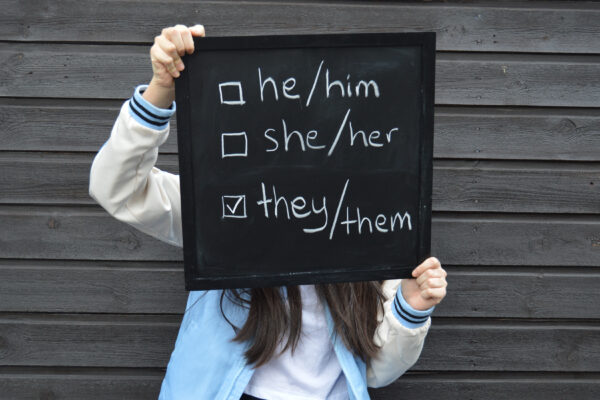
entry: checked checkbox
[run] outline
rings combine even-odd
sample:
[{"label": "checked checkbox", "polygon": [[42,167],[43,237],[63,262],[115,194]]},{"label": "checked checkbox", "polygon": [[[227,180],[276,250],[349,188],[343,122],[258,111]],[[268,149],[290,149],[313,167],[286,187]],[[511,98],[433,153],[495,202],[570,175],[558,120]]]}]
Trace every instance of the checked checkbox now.
[{"label": "checked checkbox", "polygon": [[222,205],[223,211],[222,218],[247,218],[246,211],[246,199],[245,195],[222,195]]}]

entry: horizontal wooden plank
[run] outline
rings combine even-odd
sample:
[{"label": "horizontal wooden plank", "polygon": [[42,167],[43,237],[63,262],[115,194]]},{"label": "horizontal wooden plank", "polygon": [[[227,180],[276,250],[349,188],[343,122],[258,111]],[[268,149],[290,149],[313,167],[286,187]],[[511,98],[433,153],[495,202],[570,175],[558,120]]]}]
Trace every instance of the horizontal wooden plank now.
[{"label": "horizontal wooden plank", "polygon": [[[0,261],[0,312],[126,313],[176,314],[184,312],[187,295],[184,286],[183,266],[179,263],[132,263],[104,262],[94,263],[59,261],[22,262],[10,261]],[[600,273],[574,268],[528,268],[516,266],[506,267],[464,267],[444,266],[448,273],[448,293],[443,302],[436,307],[435,317],[463,317],[600,319],[600,290]]]},{"label": "horizontal wooden plank", "polygon": [[160,370],[154,374],[145,369],[136,373],[130,369],[101,370],[88,373],[89,369],[77,370],[72,369],[61,373],[62,368],[56,368],[43,372],[36,372],[37,369],[22,369],[19,373],[0,372],[0,391],[5,399],[71,399],[102,400],[113,399],[144,400],[158,397],[164,373]]},{"label": "horizontal wooden plank", "polygon": [[[459,215],[435,214],[432,225],[432,253],[448,265],[529,265],[566,266],[600,266],[600,216],[537,216]],[[116,220],[101,210],[95,208],[3,206],[0,210],[0,225],[12,228],[0,230],[0,258],[104,260],[129,260],[180,261],[182,257],[181,250],[152,238],[129,226]]]},{"label": "horizontal wooden plank", "polygon": [[[451,373],[433,372],[424,372],[414,373],[410,371],[394,383],[384,388],[369,390],[373,400],[412,399],[418,400],[430,397],[439,397],[439,393],[444,393],[444,400],[461,400],[466,397],[474,399],[504,400],[508,398],[524,398],[531,400],[591,399],[600,394],[600,380],[595,373],[504,373],[458,372]],[[24,367],[18,373],[0,372],[0,390],[7,399],[75,399],[98,400],[115,399],[144,400],[157,397],[164,373],[159,372],[152,374],[146,369],[137,371],[128,369],[71,369],[62,373],[63,368],[55,368],[46,372],[38,372],[39,368]]]},{"label": "horizontal wooden plank", "polygon": [[[434,161],[433,186],[433,211],[560,213],[600,213],[600,164],[519,162],[445,161]],[[36,153],[8,153],[0,155],[0,170],[5,171],[0,180],[0,203],[11,204],[96,204],[88,194],[90,166],[93,158],[93,154],[58,154]],[[168,172],[178,173],[178,161],[175,155],[162,155],[157,165]]]},{"label": "horizontal wooden plank", "polygon": [[600,213],[600,164],[563,164],[478,161],[454,162],[440,162],[434,163],[433,182],[433,210],[438,211],[526,212],[537,213]]},{"label": "horizontal wooden plank", "polygon": [[496,215],[484,216],[463,216],[441,215],[434,218],[432,224],[432,254],[440,256],[446,264],[467,265],[499,265],[600,266],[600,220],[599,216],[566,217],[553,217],[549,216],[523,217],[518,216],[504,217]]},{"label": "horizontal wooden plank", "polygon": [[103,211],[96,208],[84,209],[55,208],[50,210],[41,210],[37,207],[26,209],[16,209],[12,208],[0,210],[0,226],[12,228],[0,230],[0,258],[49,259],[97,259],[167,261],[180,261],[182,257],[181,249],[155,239],[130,226],[116,220]]},{"label": "horizontal wooden plank", "polygon": [[0,261],[0,311],[17,312],[125,313],[180,314],[184,313],[187,296],[184,286],[183,264],[179,263],[141,263],[105,262],[89,265],[83,262],[28,262],[24,264],[13,261],[6,262]]},{"label": "horizontal wooden plank", "polygon": [[[435,104],[524,106],[600,107],[600,82],[597,78],[600,74],[600,56],[569,56],[459,53],[441,53],[437,55]],[[118,46],[15,44],[6,44],[0,51],[0,65],[5,72],[0,78],[0,96],[19,97],[89,98],[128,98],[136,84],[147,82],[152,75],[147,46]]]},{"label": "horizontal wooden plank", "polygon": [[[435,111],[434,157],[441,158],[599,161],[600,153],[600,111],[595,109],[580,110],[570,109],[526,109],[450,107],[438,106]],[[91,103],[78,100],[73,100],[79,104],[69,104],[51,99],[41,100],[20,100],[21,104],[15,105],[17,99],[0,99],[0,151],[73,151],[96,152],[107,139],[119,109],[120,101],[104,101],[99,105],[84,105]],[[171,118],[171,133],[166,143],[161,146],[161,153],[177,153],[177,136],[176,118]]]},{"label": "horizontal wooden plank", "polygon": [[494,321],[484,324],[476,321],[459,323],[451,319],[437,323],[434,319],[423,350],[413,370],[478,370],[491,371],[495,370],[508,371],[591,371],[598,372],[600,368],[596,355],[600,350],[600,326],[596,323],[584,327],[573,323],[562,324],[550,322],[546,324],[536,323],[522,323],[505,320]]},{"label": "horizontal wooden plank", "polygon": [[[598,42],[600,11],[595,4],[586,2],[557,2],[537,4],[532,2],[505,4],[477,1],[464,4],[408,4],[385,2],[334,2],[328,3],[310,2],[241,2],[205,1],[200,4],[192,1],[179,1],[159,13],[153,12],[163,4],[156,1],[145,1],[143,7],[136,1],[98,1],[91,4],[68,0],[42,6],[33,0],[15,2],[3,0],[1,4],[5,17],[0,27],[0,40],[36,41],[51,41],[124,42],[147,43],[164,27],[178,23],[188,24],[203,23],[210,36],[237,35],[341,33],[358,32],[435,31],[438,36],[438,48],[445,50],[568,53],[600,53]],[[132,20],[145,20],[144,24],[131,24]]]},{"label": "horizontal wooden plank", "polygon": [[586,110],[582,111],[553,109],[511,109],[495,108],[437,107],[435,111],[434,138],[434,156],[439,158],[551,160],[594,161],[600,160],[600,122],[600,110]]},{"label": "horizontal wooden plank", "polygon": [[[173,347],[179,324],[174,318],[171,323],[153,316],[132,318],[108,315],[101,317],[82,314],[74,316],[26,316],[10,314],[0,319],[0,365],[20,366],[127,367],[161,368],[165,367]],[[434,320],[422,353],[413,370],[462,371],[546,371],[599,372],[600,368],[596,356],[600,350],[600,327],[595,324],[576,325],[572,323],[524,323],[511,321],[467,322],[456,323],[451,320]]]},{"label": "horizontal wooden plank", "polygon": [[409,371],[394,383],[384,388],[371,390],[372,400],[403,399],[410,399],[437,398],[443,392],[443,399],[453,400],[474,399],[499,400],[520,398],[530,400],[594,399],[600,396],[600,381],[596,374],[548,373],[479,373],[475,372],[461,373],[445,373],[433,372],[413,373]]},{"label": "horizontal wooden plank", "polygon": [[10,315],[0,319],[0,365],[19,366],[35,365],[47,366],[138,367],[166,367],[170,354],[174,345],[181,317],[169,318],[155,316],[142,318],[131,316],[125,318],[118,316],[97,316],[89,317],[85,315],[67,316]]}]

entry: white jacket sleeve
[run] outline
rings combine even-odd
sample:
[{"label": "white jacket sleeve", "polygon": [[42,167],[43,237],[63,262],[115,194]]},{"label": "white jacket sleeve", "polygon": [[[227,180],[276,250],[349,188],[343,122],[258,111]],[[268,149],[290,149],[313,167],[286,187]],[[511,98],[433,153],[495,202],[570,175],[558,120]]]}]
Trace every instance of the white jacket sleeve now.
[{"label": "white jacket sleeve", "polygon": [[117,219],[127,223],[144,232],[161,240],[177,246],[182,246],[181,214],[179,176],[160,170],[154,166],[158,156],[158,147],[166,141],[169,132],[168,113],[173,114],[174,110],[154,109],[147,103],[141,104],[141,90],[144,86],[138,86],[134,97],[124,103],[112,130],[110,137],[97,154],[91,167],[90,176],[89,194],[109,213]]},{"label": "white jacket sleeve", "polygon": [[[431,323],[430,315],[434,307],[427,310],[419,311],[414,310],[403,301],[400,287],[401,279],[384,281],[383,290],[386,300],[384,304],[384,312],[374,338],[377,345],[381,347],[377,357],[371,359],[367,369],[367,383],[369,387],[381,387],[392,383],[416,363],[423,347],[425,338]],[[404,311],[395,308],[400,306],[400,300],[404,305]],[[408,315],[403,313],[408,311]]]}]

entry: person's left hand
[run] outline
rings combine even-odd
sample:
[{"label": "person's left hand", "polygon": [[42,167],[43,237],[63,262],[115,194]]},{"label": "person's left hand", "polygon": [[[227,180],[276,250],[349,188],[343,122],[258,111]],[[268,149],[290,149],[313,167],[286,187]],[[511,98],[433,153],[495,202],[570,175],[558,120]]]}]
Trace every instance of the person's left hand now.
[{"label": "person's left hand", "polygon": [[401,284],[402,294],[407,303],[416,310],[425,310],[441,302],[446,294],[447,281],[446,280],[447,273],[442,267],[440,261],[434,257],[430,257],[412,271],[412,276],[417,279],[402,279]]}]

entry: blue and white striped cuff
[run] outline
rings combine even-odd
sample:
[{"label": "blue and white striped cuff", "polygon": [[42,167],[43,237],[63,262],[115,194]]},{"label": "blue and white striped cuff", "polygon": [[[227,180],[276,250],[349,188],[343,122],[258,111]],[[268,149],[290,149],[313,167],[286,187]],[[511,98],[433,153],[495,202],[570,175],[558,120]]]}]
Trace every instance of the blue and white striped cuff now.
[{"label": "blue and white striped cuff", "polygon": [[157,130],[163,129],[168,125],[170,117],[175,113],[176,109],[175,101],[173,102],[170,108],[166,109],[156,107],[142,97],[143,92],[147,89],[148,85],[140,85],[135,88],[134,95],[129,100],[129,108],[131,116],[139,123],[147,127]]},{"label": "blue and white striped cuff", "polygon": [[425,310],[417,310],[410,306],[405,300],[402,294],[401,287],[399,287],[392,306],[392,311],[395,316],[401,323],[403,325],[408,328],[417,328],[423,326],[435,308],[435,306]]}]

